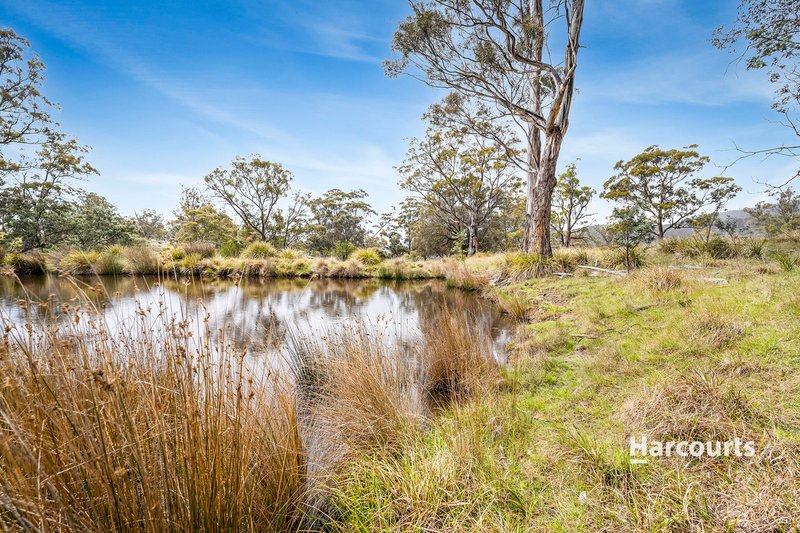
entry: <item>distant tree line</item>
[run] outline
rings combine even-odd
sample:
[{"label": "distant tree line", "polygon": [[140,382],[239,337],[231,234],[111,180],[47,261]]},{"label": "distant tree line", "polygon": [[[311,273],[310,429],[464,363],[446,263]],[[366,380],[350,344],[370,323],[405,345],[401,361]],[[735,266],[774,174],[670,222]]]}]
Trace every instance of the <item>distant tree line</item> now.
[{"label": "distant tree line", "polygon": [[[584,2],[556,2],[556,9],[544,9],[541,1],[502,2],[441,0],[434,3],[414,3],[413,15],[399,25],[392,45],[400,58],[386,63],[387,74],[409,73],[430,85],[453,91],[424,114],[425,134],[409,141],[404,161],[398,166],[399,187],[408,195],[386,212],[377,213],[364,190],[332,189],[316,197],[295,187],[292,171],[257,154],[233,159],[229,165],[213,169],[205,176],[202,187],[184,188],[170,219],[148,208],[125,218],[108,200],[79,186],[97,172],[86,159],[88,149],[63,131],[51,115],[56,106],[42,92],[45,66],[26,40],[9,29],[0,29],[0,249],[21,252],[62,247],[91,248],[148,241],[208,242],[226,254],[238,254],[249,242],[265,242],[279,248],[301,248],[313,254],[347,257],[355,248],[372,247],[389,257],[410,254],[426,257],[523,249],[545,256],[551,253],[551,234],[555,243],[566,248],[592,239],[624,246],[665,237],[672,229],[691,228],[708,241],[714,233],[734,233],[738,228],[722,216],[726,204],[742,190],[729,176],[701,177],[711,160],[692,145],[682,148],[647,147],[639,154],[617,163],[600,192],[581,182],[577,161],[567,165],[560,175],[555,169],[568,124]],[[777,89],[775,107],[797,133],[791,114],[797,103],[797,25],[770,0],[743,0],[735,26],[718,30],[714,43],[723,48],[747,47],[747,68],[768,68]],[[769,189],[770,198],[747,210],[757,231],[770,235],[800,229],[800,197],[788,186]],[[564,58],[559,64],[547,57],[555,42],[546,29],[560,20],[565,23]],[[606,226],[594,225],[591,203],[598,196],[616,205]],[[769,151],[794,157],[796,146],[786,145]]]}]

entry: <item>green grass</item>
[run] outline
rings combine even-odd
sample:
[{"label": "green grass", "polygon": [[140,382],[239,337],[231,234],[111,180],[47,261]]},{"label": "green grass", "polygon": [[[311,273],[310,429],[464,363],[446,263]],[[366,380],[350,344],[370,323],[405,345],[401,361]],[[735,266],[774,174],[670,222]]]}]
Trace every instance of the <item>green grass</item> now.
[{"label": "green grass", "polygon": [[[657,267],[627,278],[591,277],[531,279],[503,289],[503,294],[525,295],[533,304],[533,319],[514,343],[514,357],[500,392],[436,416],[428,432],[419,436],[399,457],[372,457],[340,486],[336,495],[343,517],[342,531],[437,531],[466,530],[505,531],[659,531],[690,530],[793,531],[800,523],[800,486],[795,482],[800,471],[800,406],[796,378],[800,365],[800,302],[798,273],[760,273],[758,262],[724,261],[703,271],[676,272]],[[697,440],[740,438],[755,440],[757,450],[780,460],[651,458],[647,465],[630,464],[628,435]],[[726,277],[731,284],[723,287],[701,281],[705,277]]]},{"label": "green grass", "polygon": [[[438,323],[423,333],[430,341],[413,366],[424,378],[398,374],[385,347],[366,334],[336,338],[323,350],[311,344],[307,352],[323,366],[298,368],[320,402],[312,413],[346,448],[328,473],[324,506],[318,508],[329,531],[795,531],[800,510],[800,319],[800,270],[783,270],[772,261],[750,258],[692,260],[689,268],[673,253],[650,249],[646,267],[627,276],[594,276],[576,266],[602,258],[601,251],[565,252],[557,261],[559,269],[575,268],[573,277],[532,277],[541,261],[527,256],[495,256],[422,263],[398,258],[370,267],[356,260],[314,259],[294,253],[262,260],[180,257],[217,273],[236,270],[252,275],[374,275],[404,279],[421,272],[447,278],[452,286],[478,287],[519,320],[507,367],[483,358],[488,352],[478,333],[456,322]],[[644,465],[630,463],[628,436],[665,440],[726,440],[738,437],[755,442],[758,458],[652,458]],[[423,396],[445,401],[433,401],[421,420],[409,407]],[[30,423],[46,420],[47,401],[41,400],[39,416]],[[26,496],[36,501],[34,485],[26,485]],[[29,424],[20,411],[16,424]],[[24,427],[35,435],[38,425]],[[707,279],[725,279],[725,285]]]}]

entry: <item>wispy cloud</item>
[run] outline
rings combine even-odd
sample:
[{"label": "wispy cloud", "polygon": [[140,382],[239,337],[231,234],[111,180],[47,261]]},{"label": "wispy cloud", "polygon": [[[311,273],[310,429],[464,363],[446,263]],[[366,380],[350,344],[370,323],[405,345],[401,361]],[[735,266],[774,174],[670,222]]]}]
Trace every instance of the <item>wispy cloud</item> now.
[{"label": "wispy cloud", "polygon": [[632,62],[607,65],[602,70],[596,69],[580,77],[579,84],[585,96],[626,103],[651,105],[674,104],[687,104],[707,106],[720,106],[743,101],[768,101],[772,96],[772,89],[764,77],[756,73],[727,68],[726,57],[714,50],[697,53],[679,53],[642,58]]}]

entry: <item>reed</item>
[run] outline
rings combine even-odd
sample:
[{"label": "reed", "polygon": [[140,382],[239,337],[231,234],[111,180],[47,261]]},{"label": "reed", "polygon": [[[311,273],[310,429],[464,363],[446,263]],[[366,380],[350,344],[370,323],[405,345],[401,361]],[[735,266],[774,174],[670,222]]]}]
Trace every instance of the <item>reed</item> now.
[{"label": "reed", "polygon": [[144,317],[134,329],[118,335],[79,311],[68,309],[67,325],[42,332],[12,330],[5,335],[0,353],[0,373],[3,377],[0,410],[0,523],[17,530],[124,531],[162,531],[169,528],[185,531],[255,530],[262,531],[295,531],[304,521],[303,499],[306,490],[305,457],[294,395],[289,387],[266,372],[245,371],[245,356],[231,347],[205,339],[195,343],[185,322],[173,322],[164,334],[155,334]]}]

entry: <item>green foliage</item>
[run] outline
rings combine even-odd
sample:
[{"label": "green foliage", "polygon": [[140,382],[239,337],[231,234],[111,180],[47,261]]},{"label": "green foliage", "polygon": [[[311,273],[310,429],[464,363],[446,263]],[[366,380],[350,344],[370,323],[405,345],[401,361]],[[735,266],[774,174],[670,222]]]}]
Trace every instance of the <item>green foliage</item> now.
[{"label": "green foliage", "polygon": [[590,187],[581,185],[577,175],[576,165],[574,163],[567,166],[566,170],[560,175],[553,193],[552,214],[551,226],[563,246],[569,247],[575,238],[580,236],[581,231],[585,228],[585,222],[591,214],[586,211],[596,191]]},{"label": "green foliage", "polygon": [[507,124],[491,120],[491,112],[483,104],[474,104],[455,92],[442,103],[434,105],[425,116],[428,126],[424,139],[411,139],[404,163],[399,168],[401,187],[417,195],[418,199],[437,214],[447,231],[448,240],[457,239],[456,235],[463,232],[465,239],[463,252],[470,255],[478,251],[480,242],[490,224],[499,216],[499,212],[508,207],[520,193],[521,185],[514,162],[521,153],[514,131]]},{"label": "green foliage", "polygon": [[366,266],[373,266],[379,264],[382,260],[379,252],[373,248],[361,248],[352,252],[349,257],[358,261]]},{"label": "green foliage", "polygon": [[773,107],[780,112],[786,112],[800,101],[800,81],[797,76],[797,64],[796,59],[800,53],[800,29],[797,22],[797,4],[791,1],[759,0],[741,0],[737,18],[732,26],[718,28],[714,34],[713,44],[720,48],[728,48],[739,59],[744,58],[747,69],[768,69],[770,82],[776,85],[776,100]]},{"label": "green foliage", "polygon": [[253,242],[246,247],[240,256],[246,259],[265,259],[277,256],[278,254],[277,250],[270,244],[265,242]]},{"label": "green foliage", "polygon": [[[368,195],[364,190],[344,191],[337,189],[333,189],[328,191],[322,196],[311,201],[309,205],[312,216],[307,245],[310,250],[319,254],[329,253],[340,243],[344,246],[352,246],[350,252],[357,247],[364,246],[366,241],[366,230],[365,225],[366,217],[374,212],[365,199]],[[347,258],[337,252],[336,257]]]},{"label": "green foliage", "polygon": [[147,240],[161,241],[167,238],[168,232],[166,224],[162,215],[152,209],[144,209],[133,216],[131,220],[135,234],[140,237]]},{"label": "green foliage", "polygon": [[243,252],[244,247],[239,241],[235,240],[228,240],[220,246],[218,251],[220,256],[228,258],[237,257]]},{"label": "green foliage", "polygon": [[745,211],[755,219],[756,226],[768,235],[772,236],[800,229],[800,196],[790,187],[774,190],[769,193],[774,198],[774,202],[760,202],[753,208],[746,208]]},{"label": "green foliage", "polygon": [[232,161],[230,170],[217,168],[205,177],[205,184],[214,196],[224,202],[261,241],[275,240],[278,236],[279,214],[278,202],[288,195],[293,175],[279,164],[262,159],[259,155],[253,155],[249,160],[238,156]]},{"label": "green foliage", "polygon": [[355,252],[357,248],[353,243],[341,241],[335,242],[333,248],[329,251],[329,255],[333,257],[343,260],[347,259],[349,256]]},{"label": "green foliage", "polygon": [[637,248],[640,244],[647,242],[652,234],[652,223],[637,206],[633,206],[621,208],[614,208],[607,229],[611,242],[622,250],[625,257],[624,264],[627,269],[637,268],[640,264]]},{"label": "green foliage", "polygon": [[237,229],[230,217],[218,210],[208,203],[203,203],[196,205],[186,198],[187,194],[192,195],[184,190],[184,197],[174,222],[177,242],[212,242],[216,247],[236,238]]},{"label": "green foliage", "polygon": [[605,182],[602,197],[634,207],[650,216],[654,222],[654,234],[662,240],[669,229],[681,227],[705,206],[713,205],[717,213],[730,198],[734,197],[741,189],[733,183],[733,178],[715,177],[707,179],[693,178],[710,160],[707,156],[702,156],[695,150],[696,144],[681,150],[676,149],[664,150],[653,144],[627,162],[620,161],[614,166],[617,173]]},{"label": "green foliage", "polygon": [[115,245],[125,245],[132,244],[136,239],[136,229],[132,222],[119,215],[116,207],[105,198],[94,193],[84,193],[73,214],[71,227],[75,233],[66,238],[66,242],[84,250]]}]

